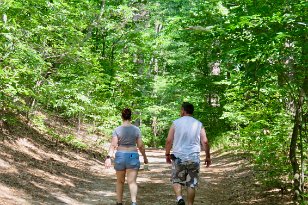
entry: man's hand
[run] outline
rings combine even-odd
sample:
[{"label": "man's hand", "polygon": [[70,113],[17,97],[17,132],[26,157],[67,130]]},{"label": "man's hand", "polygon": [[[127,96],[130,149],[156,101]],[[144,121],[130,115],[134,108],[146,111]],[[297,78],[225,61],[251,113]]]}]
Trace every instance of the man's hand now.
[{"label": "man's hand", "polygon": [[105,168],[108,169],[111,167],[111,158],[107,158],[105,161]]},{"label": "man's hand", "polygon": [[206,158],[205,161],[206,168],[207,166],[208,168],[211,164],[212,163],[210,158]]},{"label": "man's hand", "polygon": [[171,164],[171,159],[170,154],[168,155],[166,155],[166,162],[169,164]]},{"label": "man's hand", "polygon": [[144,158],[144,164],[148,164],[148,160],[146,156],[142,157]]}]

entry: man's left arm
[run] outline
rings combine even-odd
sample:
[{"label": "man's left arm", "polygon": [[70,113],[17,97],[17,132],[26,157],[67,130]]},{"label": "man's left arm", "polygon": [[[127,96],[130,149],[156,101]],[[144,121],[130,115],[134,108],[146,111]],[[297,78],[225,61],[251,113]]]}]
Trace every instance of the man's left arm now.
[{"label": "man's left arm", "polygon": [[210,148],[208,140],[206,136],[206,132],[204,128],[202,127],[201,131],[200,132],[200,137],[201,143],[203,150],[205,150],[206,157],[205,162],[206,167],[209,167],[211,163],[210,152]]}]

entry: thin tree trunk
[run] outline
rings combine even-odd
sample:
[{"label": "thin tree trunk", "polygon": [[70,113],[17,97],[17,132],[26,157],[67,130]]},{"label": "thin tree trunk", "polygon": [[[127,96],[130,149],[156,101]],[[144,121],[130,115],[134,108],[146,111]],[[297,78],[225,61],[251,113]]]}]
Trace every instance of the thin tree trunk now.
[{"label": "thin tree trunk", "polygon": [[[300,135],[300,165],[301,169],[300,178],[300,187],[302,192],[304,192],[304,172],[305,168],[303,167],[305,167],[304,162],[303,145],[303,141],[302,128],[302,124],[300,127],[299,137]],[[302,114],[302,118],[303,120],[303,116]]]},{"label": "thin tree trunk", "polygon": [[[305,187],[305,173],[307,169],[307,163],[305,165],[305,160],[303,160],[302,174],[303,180],[303,193],[307,193],[305,191],[308,189],[306,188]],[[304,136],[306,137],[304,143],[307,143],[308,144],[307,126],[308,117],[308,113],[306,113],[304,119],[305,119],[304,122],[305,126],[304,131]],[[306,158],[308,153],[306,151],[304,158],[305,156]],[[306,163],[307,161],[308,163],[307,158],[306,159]]]},{"label": "thin tree trunk", "polygon": [[102,53],[102,57],[105,57],[106,53],[105,55],[106,51],[106,36],[108,35],[104,34],[103,33],[102,39],[103,41],[102,46],[103,44]]},{"label": "thin tree trunk", "polygon": [[[33,98],[31,98],[31,102],[29,106],[29,110],[27,111],[26,116],[27,121],[31,121],[30,120],[29,118],[35,106],[36,100],[33,96]],[[36,83],[36,84],[33,90],[36,91],[37,91],[40,86],[42,85],[43,81],[44,80],[38,80]],[[44,77],[46,79],[47,79],[49,75],[48,72],[47,72]]]},{"label": "thin tree trunk", "polygon": [[93,31],[93,29],[97,27],[101,20],[105,11],[106,0],[102,0],[101,6],[100,13],[97,18],[98,19],[94,19],[91,25],[89,25],[88,31],[85,37],[80,42],[76,44],[78,46],[71,47],[69,51],[58,55],[52,56],[45,56],[45,59],[52,58],[58,58],[59,56],[59,60],[63,59],[67,54],[71,52],[73,48],[79,47],[79,48],[83,46],[85,42],[89,40],[91,38]]},{"label": "thin tree trunk", "polygon": [[77,134],[78,138],[80,136],[81,124],[81,115],[79,111],[78,116],[78,121]]},{"label": "thin tree trunk", "polygon": [[80,44],[80,46],[84,46],[83,45],[87,40],[91,38],[93,30],[100,22],[105,11],[105,7],[106,1],[104,0],[102,0],[101,9],[100,8],[100,13],[97,19],[93,21],[92,25],[90,25],[90,27],[88,31],[86,36]]},{"label": "thin tree trunk", "polygon": [[153,147],[156,147],[157,145],[156,140],[157,142],[157,133],[158,135],[157,124],[158,124],[157,121],[157,117],[155,117],[157,116],[153,117],[152,126],[154,136],[153,143]]},{"label": "thin tree trunk", "polygon": [[301,123],[301,116],[302,108],[304,97],[304,90],[302,89],[301,88],[298,100],[298,102],[295,109],[296,109],[295,114],[294,124],[291,141],[290,146],[290,150],[289,157],[292,167],[294,179],[293,182],[294,183],[293,186],[296,196],[297,200],[299,198],[302,192],[300,178],[300,168],[298,163],[296,154],[297,148],[297,144],[299,132],[299,130]]}]

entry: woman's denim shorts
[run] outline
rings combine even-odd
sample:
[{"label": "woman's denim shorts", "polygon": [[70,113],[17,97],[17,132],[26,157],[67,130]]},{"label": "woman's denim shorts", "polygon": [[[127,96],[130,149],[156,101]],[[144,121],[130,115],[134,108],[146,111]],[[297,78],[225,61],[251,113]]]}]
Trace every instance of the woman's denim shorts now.
[{"label": "woman's denim shorts", "polygon": [[128,169],[132,169],[139,170],[140,167],[140,163],[139,156],[138,152],[129,152],[117,151],[115,155],[114,166],[115,170],[118,171],[122,171]]}]

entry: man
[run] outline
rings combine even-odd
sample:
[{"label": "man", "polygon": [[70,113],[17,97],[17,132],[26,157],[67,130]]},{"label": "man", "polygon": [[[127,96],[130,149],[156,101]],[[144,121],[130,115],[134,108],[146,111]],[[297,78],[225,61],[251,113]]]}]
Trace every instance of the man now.
[{"label": "man", "polygon": [[[185,205],[185,201],[182,197],[182,186],[187,186],[187,197],[188,205],[193,205],[195,196],[195,188],[198,184],[198,178],[200,167],[200,143],[206,155],[205,162],[206,167],[209,167],[211,163],[210,154],[210,150],[205,130],[203,127],[201,122],[192,117],[194,106],[187,102],[183,102],[181,109],[181,117],[173,122],[172,126],[170,128],[166,142],[165,150],[166,160],[167,164],[172,162],[172,175],[171,180],[173,184],[173,188],[177,198],[177,205]],[[173,152],[171,155],[170,153],[172,147]]]}]

